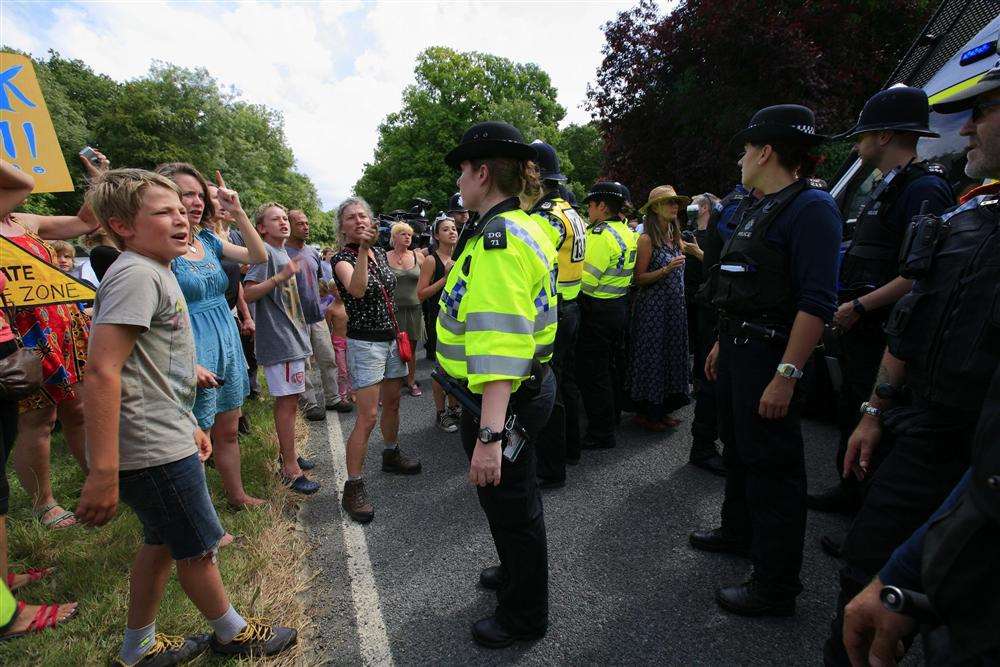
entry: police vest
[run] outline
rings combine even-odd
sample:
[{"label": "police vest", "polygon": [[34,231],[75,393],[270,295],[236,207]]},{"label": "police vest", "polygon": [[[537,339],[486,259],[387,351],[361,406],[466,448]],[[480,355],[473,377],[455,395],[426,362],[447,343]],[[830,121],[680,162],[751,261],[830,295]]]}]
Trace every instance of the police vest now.
[{"label": "police vest", "polygon": [[913,392],[926,400],[974,415],[978,413],[1000,355],[1000,210],[1000,196],[981,195],[940,216],[938,239],[930,254],[930,267],[925,276],[916,280],[910,293],[901,298],[891,313],[885,328],[890,352],[907,363],[906,380]]},{"label": "police vest", "polygon": [[577,297],[581,289],[586,243],[586,227],[584,221],[573,207],[563,199],[557,197],[542,202],[531,212],[541,218],[541,223],[553,232],[552,238],[557,250],[557,262],[558,266],[557,289],[562,300],[571,300]]},{"label": "police vest", "polygon": [[927,174],[935,175],[943,180],[943,168],[938,165],[925,163],[911,163],[902,169],[897,167],[889,172],[873,189],[859,213],[852,241],[844,257],[840,277],[841,289],[862,293],[871,291],[888,283],[898,275],[900,248],[902,237],[901,231],[887,223],[892,209],[910,183]]},{"label": "police vest", "polygon": [[790,326],[797,312],[797,301],[792,289],[791,262],[785,251],[775,247],[766,240],[766,235],[775,218],[799,195],[812,187],[807,180],[802,179],[771,196],[755,202],[750,198],[744,199],[735,215],[738,216],[737,228],[723,247],[719,263],[712,271],[712,304],[723,314],[740,317],[758,323]]},{"label": "police vest", "polygon": [[440,298],[440,310],[436,326],[437,340],[436,357],[444,372],[454,378],[467,381],[470,391],[481,394],[485,383],[500,380],[511,380],[513,392],[531,374],[532,361],[545,362],[551,360],[557,324],[555,249],[534,218],[518,208],[501,212],[484,221],[470,238],[449,273]]},{"label": "police vest", "polygon": [[624,298],[632,281],[637,251],[637,235],[622,220],[608,220],[593,225],[588,232],[586,244],[582,291],[585,295],[600,299]]}]

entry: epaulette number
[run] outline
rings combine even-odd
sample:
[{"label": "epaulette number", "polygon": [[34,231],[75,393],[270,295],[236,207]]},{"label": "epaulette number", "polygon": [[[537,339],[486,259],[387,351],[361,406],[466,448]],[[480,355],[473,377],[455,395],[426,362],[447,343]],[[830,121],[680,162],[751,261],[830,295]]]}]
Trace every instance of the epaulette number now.
[{"label": "epaulette number", "polygon": [[507,247],[506,229],[502,227],[500,228],[488,228],[484,233],[484,248],[488,250],[503,249]]}]

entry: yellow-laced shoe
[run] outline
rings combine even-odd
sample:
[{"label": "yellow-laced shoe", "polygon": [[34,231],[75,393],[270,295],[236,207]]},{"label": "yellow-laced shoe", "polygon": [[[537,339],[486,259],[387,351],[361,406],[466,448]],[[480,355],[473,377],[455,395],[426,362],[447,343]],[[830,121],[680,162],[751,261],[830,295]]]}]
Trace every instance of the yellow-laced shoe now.
[{"label": "yellow-laced shoe", "polygon": [[297,633],[295,629],[274,625],[262,618],[248,618],[246,627],[234,637],[230,643],[222,643],[214,633],[211,638],[211,647],[214,652],[221,655],[241,657],[260,656],[271,656],[282,652],[293,646],[297,639]]},{"label": "yellow-laced shoe", "polygon": [[209,646],[209,636],[204,634],[187,637],[171,636],[160,633],[156,633],[153,644],[140,660],[132,666],[128,665],[118,657],[110,663],[116,667],[166,667],[181,664],[191,660],[205,651]]}]

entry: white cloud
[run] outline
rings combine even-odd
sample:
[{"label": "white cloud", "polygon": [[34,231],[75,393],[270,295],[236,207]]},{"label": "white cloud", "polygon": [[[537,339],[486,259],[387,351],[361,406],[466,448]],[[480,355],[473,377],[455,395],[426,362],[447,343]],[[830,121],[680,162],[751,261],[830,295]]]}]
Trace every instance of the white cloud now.
[{"label": "white cloud", "polygon": [[376,146],[378,122],[399,107],[403,87],[412,82],[415,55],[431,45],[487,52],[521,62],[533,62],[549,73],[570,122],[586,122],[590,116],[580,106],[601,59],[602,24],[633,4],[632,0],[607,0],[600,2],[404,2],[170,3],[73,3],[50,7],[51,19],[38,20],[37,5],[2,3],[3,42],[41,57],[51,47],[67,57],[80,58],[97,71],[121,80],[142,76],[154,59],[188,67],[204,67],[225,86],[234,85],[246,100],[271,106],[283,113],[288,141],[295,153],[298,168],[312,178],[327,209],[349,193]]}]

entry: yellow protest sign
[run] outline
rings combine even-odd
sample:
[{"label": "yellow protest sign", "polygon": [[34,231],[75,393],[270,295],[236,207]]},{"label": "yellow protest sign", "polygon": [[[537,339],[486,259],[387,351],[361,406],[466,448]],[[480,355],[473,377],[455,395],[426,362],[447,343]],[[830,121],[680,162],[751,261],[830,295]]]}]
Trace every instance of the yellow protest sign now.
[{"label": "yellow protest sign", "polygon": [[32,175],[36,183],[34,193],[72,191],[74,187],[59,145],[53,125],[39,86],[31,59],[25,56],[0,51],[0,157]]},{"label": "yellow protest sign", "polygon": [[88,284],[63,272],[53,265],[29,253],[5,237],[0,237],[0,268],[8,280],[3,293],[9,306],[35,306],[95,300],[95,291]]}]

